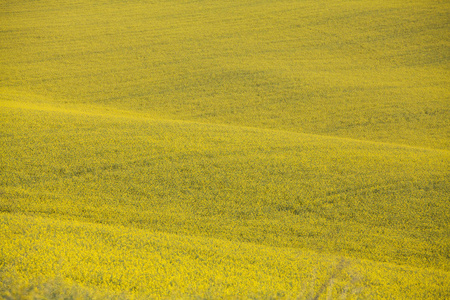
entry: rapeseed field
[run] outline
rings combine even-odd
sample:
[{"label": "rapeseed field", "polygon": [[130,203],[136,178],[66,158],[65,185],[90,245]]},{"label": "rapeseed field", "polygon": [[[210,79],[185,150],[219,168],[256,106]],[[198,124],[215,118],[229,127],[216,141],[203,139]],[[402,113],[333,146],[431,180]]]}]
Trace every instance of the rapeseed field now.
[{"label": "rapeseed field", "polygon": [[449,45],[448,41],[450,5],[444,1],[415,0],[390,3],[379,1],[313,0],[252,1],[131,1],[7,0],[0,4],[0,298],[11,299],[442,299],[450,298],[450,226]]}]

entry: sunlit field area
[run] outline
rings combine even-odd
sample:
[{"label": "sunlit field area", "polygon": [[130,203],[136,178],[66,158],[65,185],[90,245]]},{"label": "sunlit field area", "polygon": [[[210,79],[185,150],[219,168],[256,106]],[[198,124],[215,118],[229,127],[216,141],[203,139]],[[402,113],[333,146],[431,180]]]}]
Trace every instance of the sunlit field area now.
[{"label": "sunlit field area", "polygon": [[450,4],[445,1],[323,1],[319,0],[249,1],[166,1],[8,0],[0,2],[0,299],[450,299]]}]

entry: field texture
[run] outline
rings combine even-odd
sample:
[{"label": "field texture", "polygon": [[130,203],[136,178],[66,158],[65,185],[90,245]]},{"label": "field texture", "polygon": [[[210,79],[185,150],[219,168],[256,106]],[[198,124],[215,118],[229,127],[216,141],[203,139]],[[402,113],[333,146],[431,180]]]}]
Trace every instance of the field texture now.
[{"label": "field texture", "polygon": [[450,5],[445,1],[293,1],[212,1],[165,1],[9,0],[0,2],[0,298],[65,299],[103,298],[274,299],[450,299]]}]

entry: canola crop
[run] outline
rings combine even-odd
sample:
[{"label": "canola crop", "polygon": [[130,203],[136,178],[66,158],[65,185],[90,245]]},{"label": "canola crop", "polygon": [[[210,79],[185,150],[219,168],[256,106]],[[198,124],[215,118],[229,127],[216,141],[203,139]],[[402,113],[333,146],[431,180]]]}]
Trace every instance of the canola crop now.
[{"label": "canola crop", "polygon": [[444,1],[417,0],[388,3],[381,1],[326,1],[322,0],[242,1],[132,1],[59,1],[49,0],[34,2],[18,0],[2,2],[0,69],[0,81],[3,87],[44,97],[41,101],[62,105],[96,104],[109,108],[151,113],[153,117],[269,128],[445,149],[449,149],[448,118],[449,110],[449,79],[448,20],[449,4]]},{"label": "canola crop", "polygon": [[[313,295],[320,292],[320,282],[328,283],[331,273],[324,273],[320,279],[313,279],[314,268],[287,271],[286,266],[275,267],[287,272],[272,285],[267,283],[270,264],[262,274],[258,266],[245,273],[230,274],[215,267],[212,279],[227,278],[227,292],[202,277],[204,273],[195,259],[190,268],[176,263],[191,258],[184,251],[178,260],[174,252],[185,246],[168,244],[161,252],[174,259],[166,261],[159,257],[154,265],[147,265],[150,258],[147,246],[137,247],[128,244],[125,232],[167,235],[168,240],[186,237],[186,248],[194,236],[207,245],[213,238],[241,245],[245,243],[269,250],[274,257],[249,260],[256,264],[265,264],[267,259],[283,265],[286,260],[277,256],[282,249],[308,249],[331,254],[332,261],[311,263],[316,267],[331,270],[338,265],[339,256],[369,259],[380,262],[395,262],[400,273],[408,266],[433,268],[433,284],[429,283],[413,290],[412,295],[439,295],[445,292],[443,277],[448,271],[448,259],[445,253],[448,242],[445,227],[447,209],[445,177],[450,156],[446,151],[314,136],[289,132],[173,121],[150,120],[138,115],[122,115],[115,113],[110,116],[42,107],[21,105],[4,101],[2,119],[8,124],[9,134],[5,134],[1,142],[10,149],[2,154],[3,182],[1,210],[6,214],[3,224],[7,243],[3,246],[6,271],[12,278],[16,271],[27,280],[55,277],[78,284],[157,297],[200,295],[213,298],[230,296],[255,297]],[[381,284],[381,291],[369,285],[352,285],[353,279],[347,277],[336,290],[329,289],[329,293],[346,294],[349,289],[371,295],[389,293],[390,281]],[[80,259],[75,253],[80,253],[78,246],[68,246],[71,235],[64,237],[65,230],[52,228],[59,222],[75,225],[87,234],[81,247],[87,258]],[[208,246],[204,251],[199,249],[198,259],[209,261],[208,268],[221,261]],[[117,272],[106,270],[136,252],[135,259]],[[47,235],[49,230],[55,246],[47,248],[45,239],[37,246],[32,246],[41,234]],[[67,260],[65,274],[55,274],[61,259]],[[92,223],[111,232],[103,235],[94,231],[91,236]],[[160,269],[163,265],[170,269],[156,276],[143,275]],[[173,288],[168,280],[180,272],[181,279]],[[7,235],[17,231],[23,246]],[[252,279],[241,287],[237,275]],[[147,279],[135,289],[136,279],[143,276]],[[23,257],[13,259],[18,253],[12,249],[23,249]],[[25,225],[24,220],[31,223],[34,217],[40,220],[36,225]],[[40,228],[39,222],[52,222],[53,226]],[[107,247],[118,247],[118,253],[111,255]],[[246,257],[234,264],[244,269]],[[362,276],[359,270],[351,275],[358,279]],[[62,251],[62,256],[43,256]],[[404,293],[405,286],[399,285],[396,290]],[[11,218],[17,223],[13,226],[8,222]]]},{"label": "canola crop", "polygon": [[[252,243],[238,243],[215,239],[178,235],[123,227],[72,221],[64,221],[45,218],[2,214],[0,235],[5,243],[1,249],[3,268],[0,292],[2,296],[38,296],[49,298],[55,290],[61,295],[75,295],[99,298],[197,298],[292,298],[309,299],[318,296],[330,298],[376,298],[391,295],[419,298],[446,297],[447,293],[445,283],[449,278],[448,272],[353,259],[346,259],[305,250],[263,246]],[[97,287],[94,291],[84,288],[80,284]],[[41,278],[59,278],[49,282]]]},{"label": "canola crop", "polygon": [[380,1],[157,1],[17,1],[0,3],[0,297],[8,299],[169,299],[230,299],[450,299],[450,243],[448,214],[450,207],[449,94],[448,3],[420,0],[387,3]]}]

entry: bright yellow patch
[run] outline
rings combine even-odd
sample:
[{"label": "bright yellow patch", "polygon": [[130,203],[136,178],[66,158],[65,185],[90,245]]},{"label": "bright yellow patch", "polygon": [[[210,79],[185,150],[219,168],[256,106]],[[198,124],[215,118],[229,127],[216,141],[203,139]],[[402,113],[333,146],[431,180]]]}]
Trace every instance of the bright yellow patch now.
[{"label": "bright yellow patch", "polygon": [[450,232],[449,218],[450,175],[448,15],[450,7],[445,1],[291,1],[53,1],[16,1],[0,3],[0,297],[83,298],[139,297],[172,298],[342,298],[449,298]]}]

